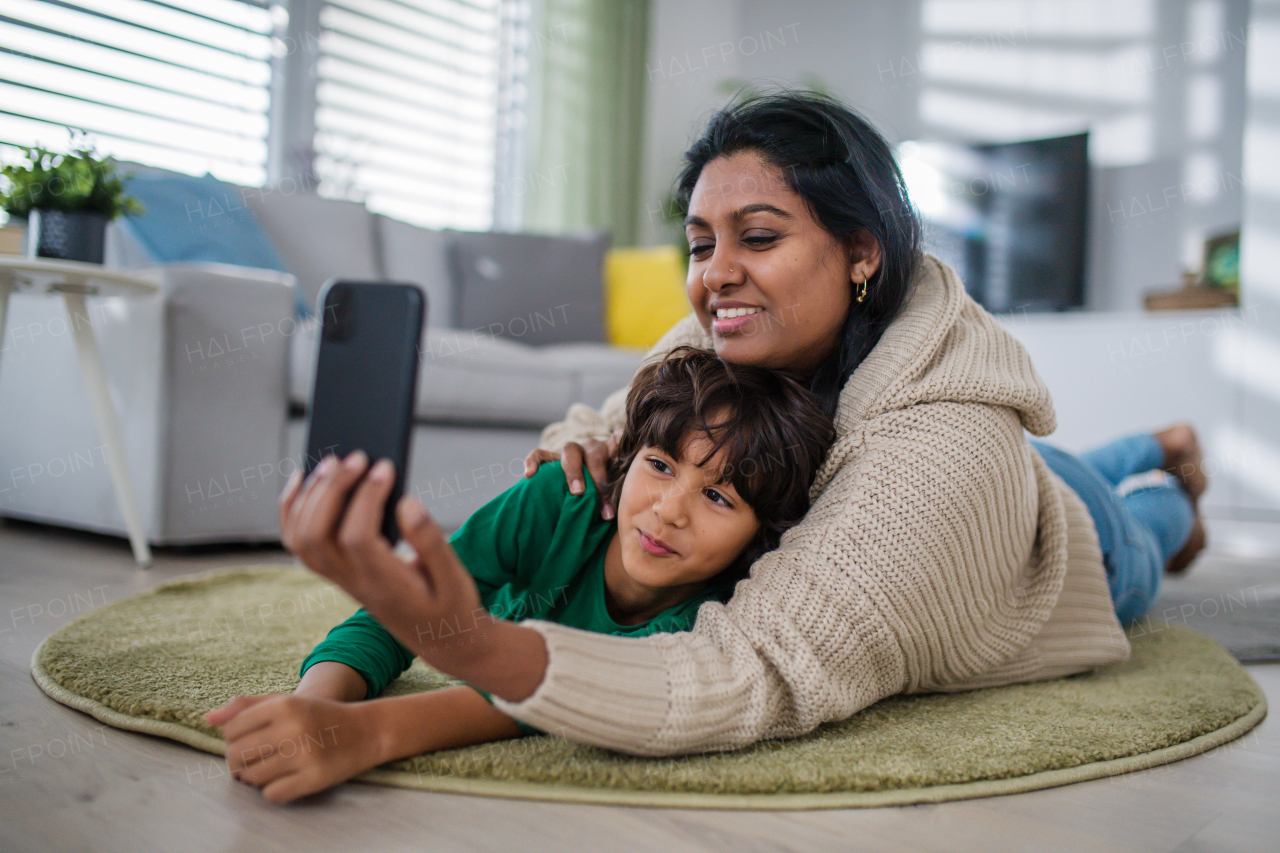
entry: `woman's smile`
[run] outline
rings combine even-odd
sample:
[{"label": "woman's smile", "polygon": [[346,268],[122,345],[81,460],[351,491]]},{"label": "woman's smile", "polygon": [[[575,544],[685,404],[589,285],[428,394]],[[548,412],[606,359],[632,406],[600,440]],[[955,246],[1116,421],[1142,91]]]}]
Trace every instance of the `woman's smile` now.
[{"label": "woman's smile", "polygon": [[726,335],[737,332],[747,326],[751,326],[764,319],[762,311],[758,310],[750,314],[736,315],[725,317],[717,314],[712,321],[712,328],[715,334]]},{"label": "woman's smile", "polygon": [[745,327],[753,327],[758,322],[765,320],[765,308],[737,300],[723,299],[713,299],[707,307],[712,318],[712,331],[716,334],[723,335],[732,334]]}]

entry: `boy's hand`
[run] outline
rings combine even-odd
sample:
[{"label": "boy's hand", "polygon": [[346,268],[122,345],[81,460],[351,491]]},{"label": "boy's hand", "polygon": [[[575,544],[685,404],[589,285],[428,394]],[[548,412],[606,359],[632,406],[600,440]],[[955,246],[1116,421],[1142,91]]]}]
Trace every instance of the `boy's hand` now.
[{"label": "boy's hand", "polygon": [[397,517],[404,540],[417,552],[412,558],[400,558],[380,532],[382,511],[395,479],[390,461],[382,460],[361,480],[367,460],[359,450],[341,461],[329,456],[303,484],[298,470],[291,476],[279,503],[282,541],[308,568],[334,582],[366,608],[385,628],[438,669],[456,675],[473,659],[489,651],[480,638],[495,621],[482,606],[474,581],[439,528],[414,497],[405,496],[397,505]]},{"label": "boy's hand", "polygon": [[235,778],[262,789],[263,798],[273,803],[285,803],[334,786],[384,762],[382,745],[371,714],[360,703],[344,703],[287,694],[271,694],[239,697],[204,715],[207,722],[223,729],[228,769]]}]

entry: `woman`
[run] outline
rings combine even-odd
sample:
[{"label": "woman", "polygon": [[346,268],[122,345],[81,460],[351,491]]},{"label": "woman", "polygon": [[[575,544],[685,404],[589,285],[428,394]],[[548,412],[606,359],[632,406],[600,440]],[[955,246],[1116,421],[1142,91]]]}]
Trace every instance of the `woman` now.
[{"label": "woman", "polygon": [[[1172,552],[1187,545],[1202,480],[1193,433],[1184,428],[1132,439],[1097,456],[1115,477],[1146,467],[1172,470],[1181,484],[1149,482],[1143,489],[1179,511],[1160,536],[1108,485],[1100,492],[1084,460],[1031,445],[1024,432],[1046,436],[1056,427],[1051,399],[1020,344],[969,297],[949,267],[919,252],[919,226],[888,146],[876,131],[838,102],[811,95],[786,93],[732,106],[716,115],[689,151],[678,185],[690,248],[688,294],[694,310],[653,348],[656,355],[684,343],[713,348],[725,360],[788,370],[806,378],[834,416],[838,436],[814,482],[810,513],[756,564],[727,604],[704,603],[692,631],[634,640],[595,635],[547,623],[484,621],[483,639],[462,649],[433,647],[414,632],[423,620],[464,618],[476,600],[443,536],[412,498],[401,502],[398,516],[417,557],[400,561],[376,532],[386,482],[359,481],[363,467],[332,466],[327,477],[314,479],[282,524],[285,538],[308,566],[340,584],[428,663],[493,694],[495,706],[526,724],[625,752],[654,755],[737,748],[764,738],[797,736],[896,693],[956,690],[1062,676],[1127,658],[1129,648],[1117,617],[1145,607]],[[575,492],[586,475],[601,483],[626,388],[597,411],[574,405],[565,422],[548,427],[527,465],[558,457]]]}]

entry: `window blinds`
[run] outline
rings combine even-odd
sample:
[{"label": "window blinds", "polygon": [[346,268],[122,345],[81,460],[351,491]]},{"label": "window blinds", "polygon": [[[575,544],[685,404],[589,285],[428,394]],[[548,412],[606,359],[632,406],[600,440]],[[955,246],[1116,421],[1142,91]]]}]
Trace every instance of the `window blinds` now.
[{"label": "window blinds", "polygon": [[321,8],[316,98],[315,169],[322,194],[361,200],[371,209],[424,226],[484,230],[493,224],[500,107],[509,91],[502,77],[511,63],[502,61],[509,44],[511,15],[522,6],[505,0],[333,0]]},{"label": "window blinds", "polygon": [[[0,6],[0,141],[65,150],[69,141],[67,126],[88,131],[101,154],[195,174],[207,171],[222,179],[244,185],[263,185],[266,176],[269,93],[274,25],[266,0],[79,0],[5,0]],[[10,149],[2,153],[6,161],[16,154]]]},{"label": "window blinds", "polygon": [[[0,5],[0,142],[67,149],[67,126],[88,131],[102,154],[250,186],[265,185],[268,175],[269,120],[291,114],[289,109],[272,110],[273,68],[302,68],[303,89],[275,87],[275,97],[297,98],[310,121],[287,145],[311,148],[302,163],[320,194],[364,202],[370,209],[425,226],[483,230],[493,226],[502,177],[514,169],[526,97],[528,0],[294,0],[293,6],[315,2],[319,23],[285,39],[289,21],[283,4],[269,0],[4,0]],[[0,161],[12,161],[19,152],[0,145]],[[307,62],[290,64],[289,51],[303,51]]]}]

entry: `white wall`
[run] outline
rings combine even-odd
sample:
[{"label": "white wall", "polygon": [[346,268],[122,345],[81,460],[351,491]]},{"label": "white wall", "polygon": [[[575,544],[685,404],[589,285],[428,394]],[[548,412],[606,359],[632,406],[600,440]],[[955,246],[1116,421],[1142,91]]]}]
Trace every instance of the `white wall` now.
[{"label": "white wall", "polygon": [[1280,0],[1252,0],[1247,86],[1248,98],[1244,140],[1244,228],[1242,234],[1241,280],[1244,299],[1256,314],[1256,320],[1242,337],[1238,373],[1230,380],[1242,389],[1243,409],[1239,427],[1241,442],[1254,442],[1265,448],[1261,459],[1242,484],[1241,517],[1271,518],[1280,506]]}]

